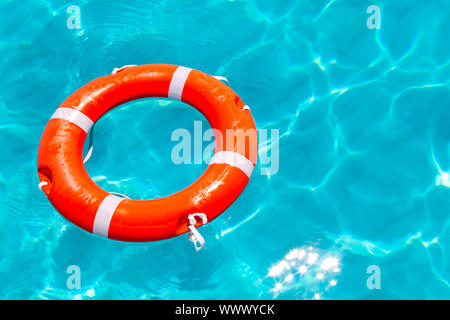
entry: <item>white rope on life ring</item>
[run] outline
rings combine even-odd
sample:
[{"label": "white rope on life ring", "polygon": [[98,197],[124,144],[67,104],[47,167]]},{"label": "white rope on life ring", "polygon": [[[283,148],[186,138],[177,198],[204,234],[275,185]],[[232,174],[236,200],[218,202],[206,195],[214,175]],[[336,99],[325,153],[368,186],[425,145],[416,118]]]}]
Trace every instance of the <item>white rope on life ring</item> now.
[{"label": "white rope on life ring", "polygon": [[206,242],[202,236],[195,227],[195,226],[197,222],[196,217],[200,217],[202,220],[202,224],[206,224],[208,220],[205,214],[203,213],[193,213],[195,214],[191,214],[188,216],[188,220],[189,224],[188,227],[190,230],[188,237],[189,241],[193,242],[195,250],[198,252],[199,251],[203,248]]}]

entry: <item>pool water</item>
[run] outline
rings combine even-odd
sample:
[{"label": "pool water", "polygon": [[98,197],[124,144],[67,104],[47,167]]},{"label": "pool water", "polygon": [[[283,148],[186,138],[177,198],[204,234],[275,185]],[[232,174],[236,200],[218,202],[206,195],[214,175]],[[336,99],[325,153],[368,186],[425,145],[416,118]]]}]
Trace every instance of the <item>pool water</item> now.
[{"label": "pool water", "polygon": [[[226,1],[124,1],[86,0],[82,1],[42,0],[0,1],[0,48],[1,58],[0,101],[0,299],[450,299],[450,34],[448,30],[450,7],[448,1],[407,0],[397,1],[380,0]],[[258,164],[245,191],[227,211],[199,230],[208,242],[204,250],[196,253],[185,235],[165,241],[138,244],[111,241],[84,232],[59,215],[38,188],[36,161],[39,141],[47,121],[63,100],[82,85],[125,64],[167,63],[186,66],[224,77],[249,107],[259,130],[268,130],[267,139],[260,139],[261,147],[279,159],[279,169],[268,173]],[[206,168],[206,163],[175,165],[171,160],[171,133],[178,128],[193,130],[195,121],[201,121],[204,131],[210,126],[201,114],[184,104],[165,99],[144,99],[125,104],[104,116],[95,127],[93,158],[85,165],[92,178],[103,188],[141,200],[168,195],[193,183]],[[380,29],[368,28],[368,6],[377,5],[381,10]],[[79,266],[80,288],[67,286],[69,265]],[[70,28],[69,4],[80,8],[80,28]],[[269,130],[278,130],[278,139]]]}]

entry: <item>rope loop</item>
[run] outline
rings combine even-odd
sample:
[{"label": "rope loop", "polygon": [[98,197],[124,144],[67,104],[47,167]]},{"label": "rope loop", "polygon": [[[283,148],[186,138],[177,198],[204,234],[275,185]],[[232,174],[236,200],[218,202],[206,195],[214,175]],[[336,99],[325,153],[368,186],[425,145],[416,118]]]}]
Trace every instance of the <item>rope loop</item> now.
[{"label": "rope loop", "polygon": [[227,84],[228,86],[229,84],[229,82],[227,78],[222,76],[213,76],[214,78]]},{"label": "rope loop", "polygon": [[195,226],[197,222],[196,218],[198,217],[202,219],[202,224],[206,224],[207,222],[207,216],[203,213],[193,213],[195,214],[191,214],[188,216],[188,220],[189,224],[188,227],[190,230],[188,237],[189,241],[193,242],[195,250],[198,252],[199,251],[203,248],[206,242],[202,236],[195,227]]},{"label": "rope loop", "polygon": [[114,68],[112,72],[113,76],[114,75],[119,72],[128,67],[132,67],[137,65],[126,65],[124,66],[123,66],[119,68]]},{"label": "rope loop", "polygon": [[47,181],[43,181],[39,183],[38,187],[41,192],[43,192],[43,187],[44,185],[48,185],[48,182]]}]

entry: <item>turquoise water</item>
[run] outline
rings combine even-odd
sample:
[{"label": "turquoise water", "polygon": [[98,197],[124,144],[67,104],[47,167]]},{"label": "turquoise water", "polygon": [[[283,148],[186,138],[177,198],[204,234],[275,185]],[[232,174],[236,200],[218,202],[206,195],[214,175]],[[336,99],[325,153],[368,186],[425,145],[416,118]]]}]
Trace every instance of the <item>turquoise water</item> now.
[{"label": "turquoise water", "polygon": [[[286,1],[72,1],[80,7],[81,29],[68,29],[67,1],[0,1],[0,51],[1,55],[0,116],[0,299],[213,299],[221,298],[342,299],[450,299],[450,125],[450,7],[448,1],[405,0],[401,1],[320,0]],[[40,137],[50,116],[65,98],[82,85],[123,65],[164,63],[189,66],[214,75],[227,76],[231,86],[251,108],[258,129],[279,129],[279,139],[268,140],[261,147],[279,154],[279,171],[270,175],[262,174],[259,163],[244,193],[218,219],[200,229],[208,245],[197,254],[185,236],[155,243],[131,244],[102,239],[82,231],[61,217],[37,188],[36,157]],[[200,114],[182,103],[161,99],[146,99],[126,104],[109,113],[96,124],[94,154],[86,166],[91,177],[103,188],[139,199],[159,197],[173,193],[196,180],[207,164],[173,164],[170,155],[175,143],[169,138],[176,128],[194,129],[194,121],[203,121],[204,130],[210,127]],[[366,8],[373,3],[381,8],[381,29],[368,29]],[[67,267],[76,264],[81,270],[81,288],[67,288]],[[380,289],[368,289],[367,281],[374,284],[370,265],[380,269]]]}]

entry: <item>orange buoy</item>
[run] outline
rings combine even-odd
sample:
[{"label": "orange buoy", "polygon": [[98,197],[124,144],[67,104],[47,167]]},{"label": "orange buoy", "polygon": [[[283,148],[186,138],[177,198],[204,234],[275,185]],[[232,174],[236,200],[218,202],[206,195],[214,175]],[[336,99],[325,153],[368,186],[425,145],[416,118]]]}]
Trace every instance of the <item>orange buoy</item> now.
[{"label": "orange buoy", "polygon": [[[39,146],[37,163],[40,187],[54,207],[66,218],[79,227],[89,232],[113,239],[125,241],[152,241],[170,238],[188,232],[215,218],[231,205],[243,190],[248,182],[256,162],[258,145],[256,128],[249,109],[232,89],[217,79],[202,72],[181,66],[158,64],[154,65],[128,66],[114,70],[113,74],[98,78],[83,86],[65,100],[55,112],[49,121],[43,133]],[[84,166],[82,153],[84,142],[89,131],[96,121],[109,110],[125,102],[146,97],[166,97],[180,100],[196,108],[206,117],[215,133],[215,152],[208,167],[199,179],[185,189],[166,197],[148,200],[133,200],[109,193],[98,186],[89,176]]]}]

